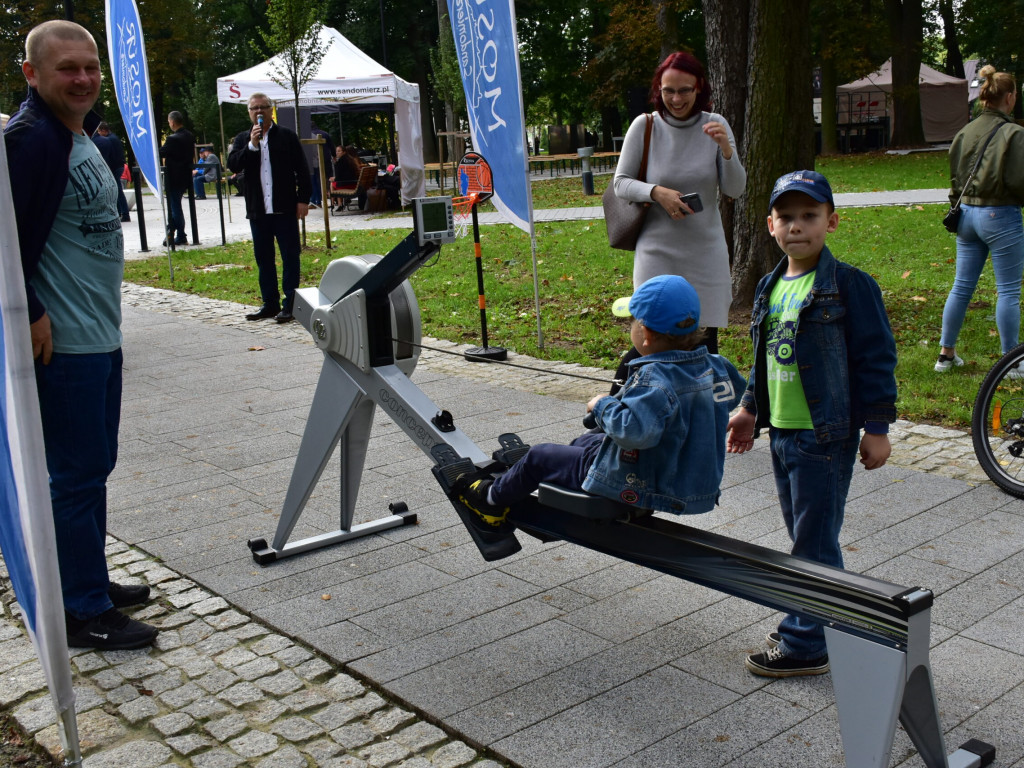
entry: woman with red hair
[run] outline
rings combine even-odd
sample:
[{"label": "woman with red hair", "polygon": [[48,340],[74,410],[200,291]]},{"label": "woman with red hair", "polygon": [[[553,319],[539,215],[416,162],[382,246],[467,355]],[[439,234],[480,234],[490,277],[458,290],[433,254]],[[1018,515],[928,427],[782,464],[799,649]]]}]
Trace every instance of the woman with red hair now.
[{"label": "woman with red hair", "polygon": [[[705,343],[710,352],[717,353],[717,328],[727,326],[732,294],[728,251],[717,202],[719,193],[734,198],[743,193],[747,174],[739,159],[731,126],[721,115],[711,112],[712,96],[702,63],[690,53],[676,52],[667,57],[654,72],[650,94],[654,112],[645,181],[638,179],[643,152],[647,115],[637,116],[626,133],[614,181],[614,192],[619,198],[651,205],[637,243],[633,273],[634,290],[653,276],[668,274],[681,275],[697,289],[702,309],[702,320],[706,328]],[[703,210],[694,210],[698,203],[687,203],[682,196],[698,193]],[[623,363],[637,353],[631,349]]]}]

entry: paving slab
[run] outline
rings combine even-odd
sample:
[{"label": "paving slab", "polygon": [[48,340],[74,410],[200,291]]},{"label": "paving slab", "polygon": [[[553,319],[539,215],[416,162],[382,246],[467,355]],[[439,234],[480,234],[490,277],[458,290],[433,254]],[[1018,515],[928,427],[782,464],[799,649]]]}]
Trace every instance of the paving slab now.
[{"label": "paving slab", "polygon": [[[319,369],[320,355],[302,335],[191,318],[184,307],[171,312],[126,306],[126,359],[132,361],[125,387],[131,393],[134,369],[164,419],[135,406],[126,417],[129,429],[147,446],[171,445],[167,485],[135,478],[126,465],[116,480],[111,531],[129,543],[167,558],[167,563],[268,626],[379,687],[380,692],[516,766],[664,765],[668,754],[685,766],[801,764],[809,749],[822,758],[814,764],[839,764],[841,752],[829,676],[810,680],[765,682],[742,669],[742,655],[758,648],[779,617],[766,609],[571,545],[524,540],[524,552],[495,564],[482,561],[429,472],[430,462],[383,416],[375,420],[356,520],[383,516],[389,501],[406,500],[421,523],[261,567],[253,563],[243,541],[249,536],[271,537]],[[1024,559],[1019,515],[1006,497],[972,481],[914,470],[894,462],[879,473],[855,472],[843,542],[849,560],[876,575],[933,589],[956,605],[971,599],[973,621],[937,630],[936,669],[944,726],[952,732],[1016,693],[1024,649],[1006,635],[1021,619],[1022,590],[1014,585]],[[579,431],[580,401],[537,393],[536,382],[521,381],[437,371],[452,363],[422,358],[413,380],[487,451],[503,431],[516,431],[533,441],[566,441]],[[787,545],[764,440],[753,453],[727,460],[724,501],[717,511],[687,523],[760,543]],[[192,345],[209,347],[204,380],[187,370],[182,377],[145,342],[147,325],[160,325],[188,359],[201,358]],[[297,528],[319,533],[337,524],[337,468],[332,463]],[[242,703],[270,695],[241,681],[224,700]],[[958,434],[915,434],[913,439],[935,441],[935,453]],[[250,376],[243,371],[254,339],[264,348]],[[191,408],[198,441],[174,418]],[[274,391],[273,370],[289,367],[287,387]],[[232,473],[230,483],[209,482],[212,466]],[[163,527],[149,523],[161,503],[170,511]],[[147,452],[149,466],[158,467],[158,450]],[[357,744],[361,731],[349,730],[345,738]],[[267,421],[275,413],[288,413],[288,421]]]}]

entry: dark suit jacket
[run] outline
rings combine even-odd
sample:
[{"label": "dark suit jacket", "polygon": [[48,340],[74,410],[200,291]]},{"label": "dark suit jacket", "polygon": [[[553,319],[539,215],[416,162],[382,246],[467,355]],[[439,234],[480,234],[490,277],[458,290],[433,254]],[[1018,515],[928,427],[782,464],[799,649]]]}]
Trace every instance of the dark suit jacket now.
[{"label": "dark suit jacket", "polygon": [[195,143],[193,135],[186,128],[181,128],[168,135],[160,151],[160,155],[165,161],[165,178],[168,186],[177,189],[187,188],[191,185]]},{"label": "dark suit jacket", "polygon": [[[309,203],[311,191],[311,175],[301,143],[294,132],[275,123],[269,131],[268,146],[271,168],[274,213],[294,215],[297,203]],[[265,215],[261,177],[261,152],[248,150],[250,131],[246,130],[236,135],[228,159],[228,166],[234,173],[245,172],[244,196],[246,201],[247,218]]]}]

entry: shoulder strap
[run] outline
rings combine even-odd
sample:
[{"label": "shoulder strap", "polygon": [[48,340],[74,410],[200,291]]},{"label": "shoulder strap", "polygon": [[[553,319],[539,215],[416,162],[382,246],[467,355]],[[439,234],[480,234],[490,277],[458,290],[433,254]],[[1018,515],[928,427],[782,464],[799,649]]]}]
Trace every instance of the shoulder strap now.
[{"label": "shoulder strap", "polygon": [[646,124],[643,155],[638,175],[638,181],[646,181],[646,175],[650,142],[652,133],[653,122],[653,114],[649,113],[646,117]]}]

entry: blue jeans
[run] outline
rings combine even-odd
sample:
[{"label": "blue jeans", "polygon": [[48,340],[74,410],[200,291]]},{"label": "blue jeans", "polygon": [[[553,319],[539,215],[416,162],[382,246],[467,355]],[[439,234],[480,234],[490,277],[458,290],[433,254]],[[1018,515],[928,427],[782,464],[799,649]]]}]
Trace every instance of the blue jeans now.
[{"label": "blue jeans", "polygon": [[205,184],[205,175],[201,175],[193,177],[193,190],[195,199],[206,199]]},{"label": "blue jeans", "polygon": [[[816,442],[813,430],[779,429],[772,427],[770,431],[773,470],[785,524],[793,543],[791,554],[821,563],[842,568],[843,562],[839,539],[854,464],[859,448],[859,431],[845,440],[821,444]],[[788,656],[798,659],[815,659],[827,653],[823,628],[818,622],[788,614],[779,625],[782,651]]]},{"label": "blue jeans", "polygon": [[495,505],[504,506],[526,498],[544,481],[571,490],[581,490],[582,484],[604,438],[604,433],[587,433],[576,438],[569,445],[553,444],[539,444],[531,447],[528,452],[505,473],[496,479],[491,489],[491,495]]},{"label": "blue jeans", "polygon": [[1024,269],[1024,227],[1020,208],[1016,206],[979,206],[963,205],[956,241],[957,253],[955,279],[944,308],[942,321],[941,346],[954,348],[969,305],[988,255],[991,251],[997,293],[996,322],[1003,355],[1017,345],[1020,326],[1020,312],[1019,307],[1022,273]]},{"label": "blue jeans", "polygon": [[179,188],[168,186],[167,193],[169,204],[168,239],[177,235],[183,238],[186,236],[184,215],[182,205],[182,196],[186,193],[186,188]]},{"label": "blue jeans", "polygon": [[109,353],[79,355],[54,353],[48,366],[37,360],[35,368],[55,528],[58,561],[65,610],[78,619],[90,618],[112,607],[108,594],[109,580],[105,556],[106,518],[107,509],[106,482],[116,463],[122,384],[122,353],[119,349]]},{"label": "blue jeans", "polygon": [[319,167],[313,169],[311,176],[311,189],[310,204],[314,204],[318,206],[322,206],[322,193]]},{"label": "blue jeans", "polygon": [[[269,308],[282,308],[291,310],[295,291],[298,287],[300,278],[300,246],[298,218],[293,213],[254,216],[248,220],[253,238],[254,255],[258,270],[258,279],[263,305]],[[277,275],[274,245],[275,239],[281,252],[283,304],[277,284]]]}]

